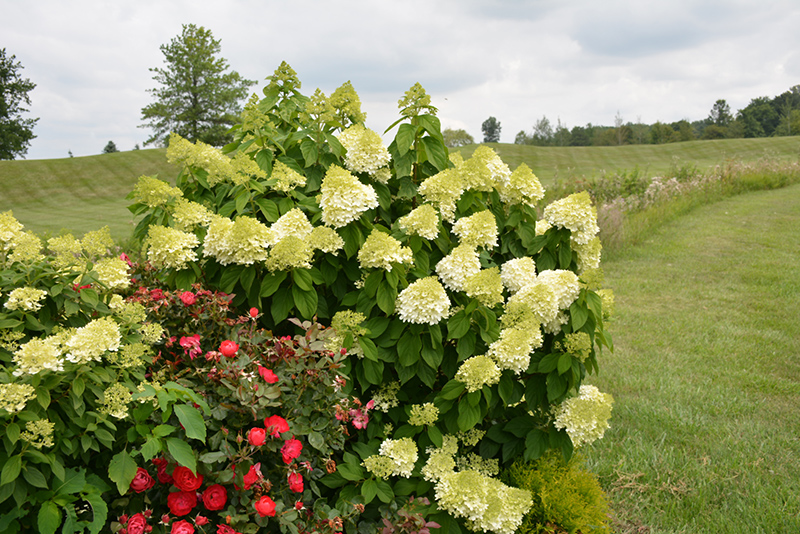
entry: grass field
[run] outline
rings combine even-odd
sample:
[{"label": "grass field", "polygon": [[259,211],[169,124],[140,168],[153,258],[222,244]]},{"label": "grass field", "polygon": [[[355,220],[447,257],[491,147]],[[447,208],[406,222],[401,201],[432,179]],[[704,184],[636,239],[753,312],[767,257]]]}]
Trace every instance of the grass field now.
[{"label": "grass field", "polygon": [[[657,145],[628,145],[616,147],[543,147],[509,144],[489,144],[513,170],[523,161],[534,171],[545,186],[559,179],[567,180],[585,176],[590,177],[605,172],[610,173],[637,168],[651,176],[662,175],[675,166],[694,165],[703,170],[731,159],[755,160],[767,155],[778,157],[800,158],[800,137],[791,137],[695,141]],[[466,158],[477,146],[472,145],[460,150]]]},{"label": "grass field", "polygon": [[745,194],[697,209],[657,230],[645,243],[622,252],[604,264],[607,285],[615,291],[617,315],[611,326],[617,350],[600,358],[601,375],[591,381],[616,397],[612,428],[590,453],[592,470],[598,474],[613,503],[621,533],[800,533],[800,316],[800,232],[800,184],[783,189]]},{"label": "grass field", "polygon": [[0,161],[0,212],[13,210],[14,215],[26,228],[40,234],[56,235],[63,229],[68,229],[79,235],[108,225],[116,239],[128,238],[131,233],[133,217],[125,207],[130,203],[124,199],[142,175],[158,175],[163,179],[174,180],[179,170],[166,162],[166,149],[150,149],[83,157],[43,160]]},{"label": "grass field", "polygon": [[[139,176],[158,174],[162,179],[173,180],[179,171],[165,161],[165,149],[150,149],[76,158],[42,160],[0,161],[0,211],[13,210],[14,214],[28,229],[39,233],[56,234],[64,228],[79,234],[108,224],[117,239],[129,237],[133,222],[124,197],[131,191]],[[800,158],[800,137],[780,137],[776,138],[699,141],[661,145],[639,145],[616,147],[539,147],[508,144],[490,144],[513,170],[523,161],[532,168],[546,187],[551,186],[557,178],[565,180],[636,168],[652,176],[666,172],[674,166],[695,165],[701,169],[735,158],[747,161],[770,155],[780,158]],[[466,157],[474,150],[474,146],[460,149]]]}]

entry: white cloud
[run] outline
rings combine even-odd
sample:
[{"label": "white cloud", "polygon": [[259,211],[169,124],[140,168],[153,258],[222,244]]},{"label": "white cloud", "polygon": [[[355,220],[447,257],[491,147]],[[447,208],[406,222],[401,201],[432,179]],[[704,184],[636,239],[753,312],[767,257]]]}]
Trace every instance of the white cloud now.
[{"label": "white cloud", "polygon": [[726,98],[734,111],[747,105],[751,98],[777,95],[800,82],[800,6],[792,0],[681,0],[638,2],[626,0],[555,2],[543,0],[408,0],[401,2],[297,0],[173,1],[140,0],[135,3],[109,3],[98,0],[17,2],[5,0],[0,28],[4,47],[24,65],[23,75],[38,85],[32,94],[32,116],[40,118],[28,158],[65,157],[69,148],[76,155],[98,154],[110,138],[124,151],[147,138],[147,130],[139,129],[141,108],[152,100],[146,90],[155,86],[149,68],[161,66],[164,58],[158,48],[180,33],[182,23],[205,25],[221,41],[222,54],[239,73],[260,83],[285,59],[298,71],[306,95],[318,87],[329,93],[349,79],[360,94],[370,127],[381,131],[396,118],[396,102],[413,83],[421,82],[439,108],[443,126],[463,128],[480,140],[480,124],[491,115],[502,122],[503,141],[511,142],[518,130],[529,130],[542,114],[569,125],[612,124],[617,110],[626,120],[667,121],[704,118],[717,98]]}]

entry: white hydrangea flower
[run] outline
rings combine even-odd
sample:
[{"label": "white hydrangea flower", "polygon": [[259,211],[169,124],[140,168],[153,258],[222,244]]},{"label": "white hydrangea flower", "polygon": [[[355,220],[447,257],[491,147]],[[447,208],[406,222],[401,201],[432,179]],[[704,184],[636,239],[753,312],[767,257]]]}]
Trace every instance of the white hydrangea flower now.
[{"label": "white hydrangea flower", "polygon": [[501,370],[490,357],[483,355],[475,355],[463,362],[456,374],[455,379],[465,384],[467,391],[472,392],[479,390],[485,385],[492,385],[498,383],[501,377]]},{"label": "white hydrangea flower", "polygon": [[599,233],[596,208],[592,204],[588,192],[583,191],[555,201],[546,207],[544,211],[544,217],[551,225],[569,229],[572,233],[572,238],[577,244],[584,245]]},{"label": "white hydrangea flower", "polygon": [[273,237],[273,242],[279,241],[285,237],[291,235],[303,239],[309,236],[314,229],[304,212],[298,208],[293,208],[282,216],[270,227]]},{"label": "white hydrangea flower", "polygon": [[116,351],[120,348],[121,336],[118,325],[109,316],[91,321],[85,326],[77,329],[74,335],[69,338],[66,343],[67,355],[67,360],[78,364],[101,360],[101,355],[107,351]]},{"label": "white hydrangea flower", "polygon": [[338,137],[339,141],[346,150],[345,159],[345,167],[352,172],[361,172],[373,175],[380,169],[386,167],[391,159],[390,154],[377,133],[357,123],[341,132]]},{"label": "white hydrangea flower", "polygon": [[422,204],[398,220],[399,227],[408,235],[417,235],[425,238],[429,240],[433,240],[437,238],[439,234],[439,218],[434,207],[429,204]]},{"label": "white hydrangea flower", "polygon": [[484,210],[467,217],[463,217],[457,220],[452,229],[455,234],[459,237],[461,243],[469,245],[476,248],[481,247],[489,249],[497,246],[498,232],[496,220],[493,214],[488,210]]},{"label": "white hydrangea flower", "polygon": [[609,428],[609,421],[614,400],[611,395],[600,392],[597,387],[590,385],[581,385],[578,396],[569,398],[560,404],[554,411],[554,427],[561,429],[565,429],[576,447],[593,442],[603,437],[605,430]]},{"label": "white hydrangea flower", "polygon": [[390,458],[394,464],[392,475],[406,477],[410,477],[418,457],[418,451],[416,443],[410,438],[392,439],[387,439],[383,441],[379,449],[380,455]]},{"label": "white hydrangea flower", "polygon": [[494,532],[498,534],[513,534],[521,523],[524,516],[533,504],[532,496],[529,491],[507,486],[500,481],[474,470],[466,470],[442,475],[435,486],[435,497],[439,508],[445,510],[456,518],[465,518],[473,531]]},{"label": "white hydrangea flower", "polygon": [[445,286],[452,291],[463,291],[466,280],[481,271],[481,267],[478,254],[474,247],[467,244],[461,244],[453,249],[450,253],[437,263],[435,270]]},{"label": "white hydrangea flower", "polygon": [[542,345],[543,340],[541,328],[532,329],[507,328],[501,331],[500,338],[491,344],[487,354],[494,359],[500,369],[507,369],[519,373],[527,369],[530,363],[530,352]]},{"label": "white hydrangea flower", "polygon": [[512,293],[516,293],[525,286],[533,282],[536,278],[536,272],[535,263],[533,259],[529,257],[511,259],[501,266],[501,279],[505,287]]},{"label": "white hydrangea flower", "polygon": [[393,263],[413,265],[413,255],[410,248],[401,246],[400,242],[391,236],[377,229],[373,229],[358,253],[358,258],[361,268],[381,268],[391,272]]},{"label": "white hydrangea flower", "polygon": [[344,226],[359,218],[363,212],[378,206],[377,194],[371,186],[363,184],[348,171],[333,164],[328,170],[322,182],[320,199],[319,203],[322,210],[322,220],[324,224],[337,228]]},{"label": "white hydrangea flower", "polygon": [[498,184],[498,192],[503,203],[509,205],[524,204],[535,208],[537,204],[544,196],[545,191],[538,179],[528,166],[523,162],[512,172],[507,180]]},{"label": "white hydrangea flower", "polygon": [[128,288],[130,282],[130,278],[128,272],[128,264],[123,260],[116,257],[110,258],[103,258],[96,263],[93,270],[97,273],[99,281],[105,285],[111,290]]},{"label": "white hydrangea flower", "polygon": [[153,225],[149,229],[145,244],[148,250],[148,258],[156,267],[182,269],[186,268],[188,262],[197,260],[194,248],[200,243],[195,235],[172,228],[157,225]]},{"label": "white hydrangea flower", "polygon": [[537,280],[540,283],[546,284],[553,289],[557,299],[557,305],[560,310],[565,310],[569,308],[573,302],[577,299],[580,292],[580,283],[577,275],[571,271],[558,269],[556,270],[546,270],[539,273]]},{"label": "white hydrangea flower", "polygon": [[445,290],[435,277],[426,277],[413,282],[399,294],[396,303],[396,307],[400,318],[403,322],[419,324],[436,324],[448,317],[450,306],[450,301]]},{"label": "white hydrangea flower", "polygon": [[33,375],[45,370],[48,370],[56,372],[63,371],[63,361],[61,357],[61,351],[58,342],[49,338],[44,339],[38,338],[34,338],[20,346],[18,350],[14,353],[13,362],[18,366],[12,373],[14,376]]}]

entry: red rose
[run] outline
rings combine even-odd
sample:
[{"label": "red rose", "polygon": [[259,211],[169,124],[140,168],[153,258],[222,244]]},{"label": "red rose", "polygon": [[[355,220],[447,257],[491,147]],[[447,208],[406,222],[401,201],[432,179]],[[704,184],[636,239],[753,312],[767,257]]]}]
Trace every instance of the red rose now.
[{"label": "red rose", "polygon": [[256,318],[257,318],[259,314],[259,310],[257,308],[253,307],[254,308],[250,308],[249,313],[250,317],[255,319]]},{"label": "red rose", "polygon": [[287,464],[289,464],[300,455],[303,447],[301,442],[297,439],[291,438],[285,442],[281,449],[281,453],[283,457],[283,461]]},{"label": "red rose", "polygon": [[195,530],[194,526],[186,520],[181,520],[173,523],[170,533],[173,534],[194,534]]},{"label": "red rose", "polygon": [[142,513],[137,513],[131,517],[127,525],[127,530],[128,534],[142,534],[146,533],[147,523],[146,519]]},{"label": "red rose", "polygon": [[209,522],[208,518],[205,517],[199,514],[195,517],[195,524],[198,526],[202,526],[208,524]]},{"label": "red rose", "polygon": [[189,306],[195,304],[196,300],[196,296],[190,291],[186,291],[180,294],[180,299],[185,306]]},{"label": "red rose", "polygon": [[174,485],[183,491],[189,492],[197,490],[202,485],[203,479],[203,475],[195,475],[189,468],[182,466],[177,466],[172,475],[174,481]]},{"label": "red rose", "polygon": [[167,504],[172,514],[178,516],[183,516],[188,514],[197,504],[197,496],[195,491],[180,491],[170,493],[167,498]]},{"label": "red rose", "polygon": [[160,300],[164,298],[164,294],[162,290],[160,289],[154,289],[150,291],[150,297],[154,300]]},{"label": "red rose", "polygon": [[139,467],[132,481],[131,480],[130,488],[137,493],[140,493],[149,489],[155,485],[155,481],[145,469]]},{"label": "red rose", "polygon": [[260,462],[250,467],[248,473],[243,477],[243,481],[245,490],[249,490],[261,477],[260,468]]},{"label": "red rose", "polygon": [[202,501],[208,511],[215,511],[223,509],[227,501],[227,491],[221,484],[214,484],[205,490],[202,495]]},{"label": "red rose", "polygon": [[277,375],[271,370],[267,368],[263,367],[259,365],[258,367],[258,371],[261,377],[269,384],[275,384],[279,379]]},{"label": "red rose", "polygon": [[217,528],[217,534],[241,534],[229,526],[225,525],[218,525]]},{"label": "red rose", "polygon": [[240,346],[232,341],[226,340],[221,343],[219,350],[224,356],[229,358],[235,355]]},{"label": "red rose", "polygon": [[280,434],[284,433],[289,431],[289,427],[288,423],[285,419],[277,415],[273,415],[265,419],[265,425],[266,429],[270,432],[273,437],[280,437]]},{"label": "red rose", "polygon": [[172,484],[174,481],[173,476],[167,473],[167,468],[169,463],[166,459],[162,458],[157,458],[152,460],[152,463],[156,465],[157,469],[157,476],[159,481],[163,484]]},{"label": "red rose", "polygon": [[275,515],[275,503],[270,497],[265,495],[255,502],[255,509],[258,514],[262,517],[268,516],[273,518]]},{"label": "red rose", "polygon": [[251,429],[248,433],[248,442],[252,445],[257,447],[263,445],[266,439],[266,429],[256,427]]},{"label": "red rose", "polygon": [[302,493],[304,489],[304,483],[302,475],[295,472],[288,475],[288,482],[290,490],[298,493]]}]

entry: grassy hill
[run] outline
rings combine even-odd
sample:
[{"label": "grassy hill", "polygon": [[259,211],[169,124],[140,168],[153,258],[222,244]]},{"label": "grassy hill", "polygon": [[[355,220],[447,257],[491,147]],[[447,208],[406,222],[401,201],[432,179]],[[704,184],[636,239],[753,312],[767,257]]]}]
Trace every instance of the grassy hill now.
[{"label": "grassy hill", "polygon": [[[141,175],[159,175],[162,179],[173,180],[179,170],[166,162],[164,149],[150,149],[76,158],[42,160],[0,161],[0,211],[13,210],[15,217],[29,229],[41,234],[57,234],[64,228],[78,234],[109,225],[116,239],[129,237],[133,224],[125,198]],[[651,176],[665,173],[673,166],[693,165],[703,169],[732,159],[755,160],[767,155],[782,158],[800,158],[800,137],[773,138],[696,141],[663,145],[635,145],[616,147],[541,147],[507,144],[490,144],[513,170],[523,161],[532,168],[546,187],[558,179],[565,180],[637,168]],[[475,145],[459,149],[466,158],[474,151]]]},{"label": "grassy hill", "polygon": [[131,234],[133,217],[126,208],[129,202],[124,199],[142,175],[159,175],[162,179],[173,180],[177,175],[178,169],[166,162],[166,149],[142,150],[63,159],[0,161],[0,212],[13,210],[14,216],[28,229],[40,234],[57,235],[63,228],[79,234],[108,225],[116,239],[126,238]]}]

